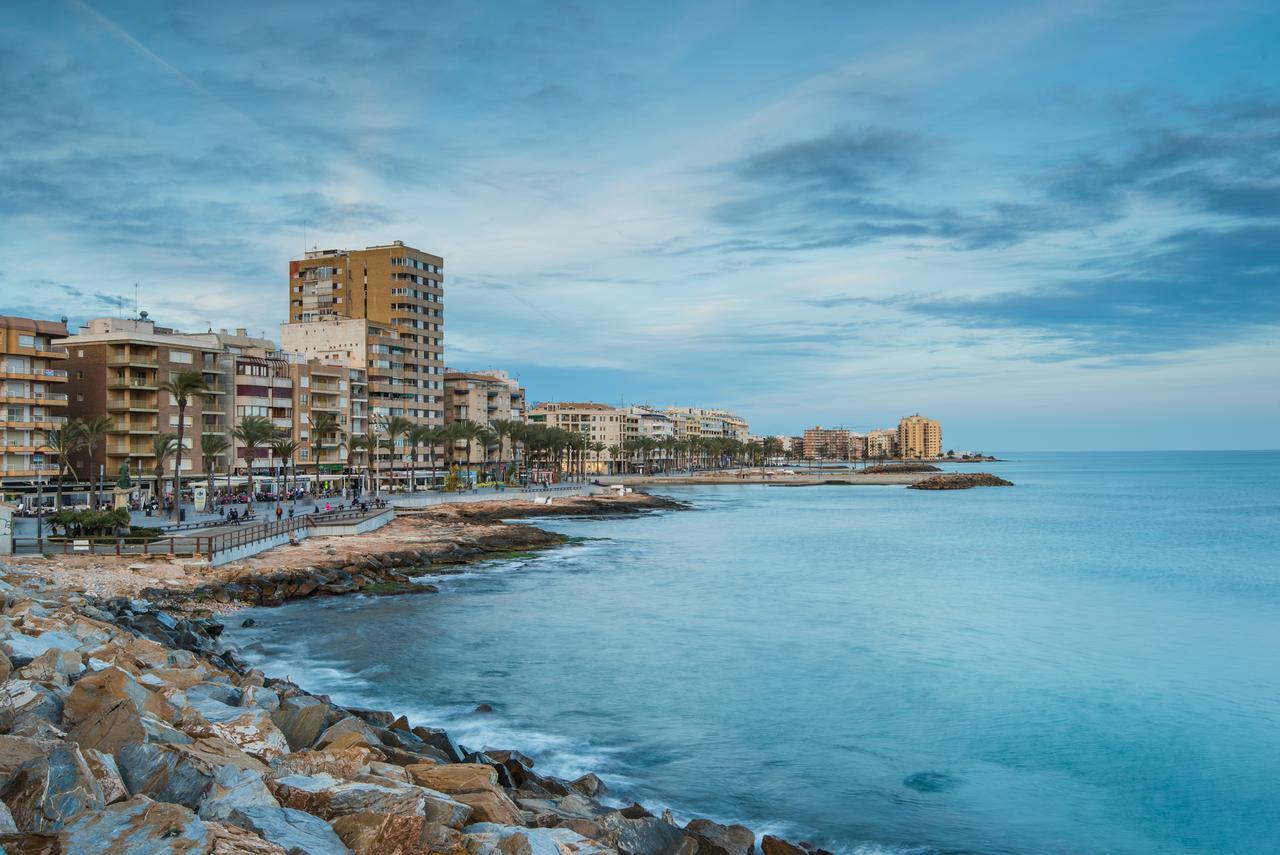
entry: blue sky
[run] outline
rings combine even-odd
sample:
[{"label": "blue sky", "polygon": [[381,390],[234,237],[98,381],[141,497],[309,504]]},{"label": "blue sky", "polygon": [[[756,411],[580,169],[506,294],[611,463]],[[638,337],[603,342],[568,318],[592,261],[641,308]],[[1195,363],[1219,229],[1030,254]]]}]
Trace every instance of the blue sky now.
[{"label": "blue sky", "polygon": [[515,369],[535,398],[721,405],[744,413],[760,431],[793,433],[813,424],[882,427],[916,410],[942,419],[948,447],[998,449],[1276,447],[1280,416],[1280,8],[1273,3],[548,3],[98,2],[13,0],[0,9],[0,212],[3,216],[0,311],[79,320],[131,306],[135,281],[152,317],[185,328],[244,326],[274,336],[285,313],[287,261],[307,247],[356,247],[399,239],[446,257],[446,355],[451,367]]}]

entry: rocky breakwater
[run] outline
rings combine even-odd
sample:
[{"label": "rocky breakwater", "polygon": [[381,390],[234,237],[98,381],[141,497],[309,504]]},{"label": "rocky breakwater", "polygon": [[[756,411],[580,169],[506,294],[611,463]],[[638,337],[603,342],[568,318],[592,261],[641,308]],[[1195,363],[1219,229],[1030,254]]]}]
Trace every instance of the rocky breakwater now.
[{"label": "rocky breakwater", "polygon": [[588,496],[553,497],[549,504],[522,501],[510,503],[500,502],[461,503],[438,506],[412,514],[439,521],[457,521],[471,523],[492,523],[507,519],[552,516],[592,516],[597,517],[620,516],[648,513],[661,510],[686,510],[690,505],[673,499],[636,490],[622,495],[609,494]]},{"label": "rocky breakwater", "polygon": [[907,463],[903,464],[890,464],[865,467],[861,471],[865,474],[923,473],[934,473],[943,471],[940,467],[924,463]]},{"label": "rocky breakwater", "polygon": [[[9,853],[85,855],[89,853],[211,853],[411,855],[753,855],[756,841],[750,829],[699,819],[679,825],[669,813],[656,817],[640,805],[610,805],[603,783],[592,774],[570,781],[540,774],[533,759],[513,750],[473,749],[455,743],[445,731],[410,722],[390,712],[340,707],[287,681],[266,679],[218,641],[222,627],[214,618],[192,619],[170,614],[147,602],[123,597],[101,600],[65,590],[46,579],[0,565],[0,848]],[[761,843],[765,855],[800,855],[813,849],[766,836]]]},{"label": "rocky breakwater", "polygon": [[940,475],[933,476],[909,485],[909,489],[926,490],[957,490],[988,486],[1014,486],[1011,482],[989,473],[948,473]]}]

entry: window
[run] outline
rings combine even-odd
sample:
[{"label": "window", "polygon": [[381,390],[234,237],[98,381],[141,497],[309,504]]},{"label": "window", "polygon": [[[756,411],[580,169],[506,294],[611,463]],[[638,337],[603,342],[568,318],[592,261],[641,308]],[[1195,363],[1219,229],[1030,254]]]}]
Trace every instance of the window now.
[{"label": "window", "polygon": [[28,335],[19,335],[19,347],[35,348],[35,340],[34,336]]},{"label": "window", "polygon": [[187,351],[170,351],[170,362],[182,364],[193,364],[193,356],[191,352]]}]

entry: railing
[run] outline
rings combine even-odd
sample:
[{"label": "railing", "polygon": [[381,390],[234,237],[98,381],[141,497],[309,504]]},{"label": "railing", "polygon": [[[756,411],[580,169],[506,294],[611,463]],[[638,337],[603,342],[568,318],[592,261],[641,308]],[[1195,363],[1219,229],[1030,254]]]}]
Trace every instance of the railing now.
[{"label": "railing", "polygon": [[[194,535],[173,535],[150,538],[116,537],[63,537],[49,538],[15,537],[13,541],[15,554],[48,553],[64,554],[205,556],[211,560],[220,553],[261,542],[302,529],[338,521],[368,518],[384,511],[378,510],[367,513],[357,509],[306,514],[294,518],[247,525],[237,530],[216,534]],[[210,528],[209,524],[191,523],[188,527]]]}]

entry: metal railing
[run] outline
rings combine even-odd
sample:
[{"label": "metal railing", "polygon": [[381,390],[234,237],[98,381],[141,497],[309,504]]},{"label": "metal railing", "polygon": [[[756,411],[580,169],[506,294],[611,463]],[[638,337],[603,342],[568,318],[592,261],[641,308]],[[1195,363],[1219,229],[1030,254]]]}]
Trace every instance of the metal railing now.
[{"label": "metal railing", "polygon": [[[204,556],[212,560],[220,553],[258,543],[305,528],[348,520],[370,518],[391,508],[365,511],[359,509],[305,514],[293,518],[248,524],[235,530],[203,535],[171,535],[155,537],[13,537],[14,554],[48,554]],[[209,529],[210,523],[191,523],[189,527]]]}]

